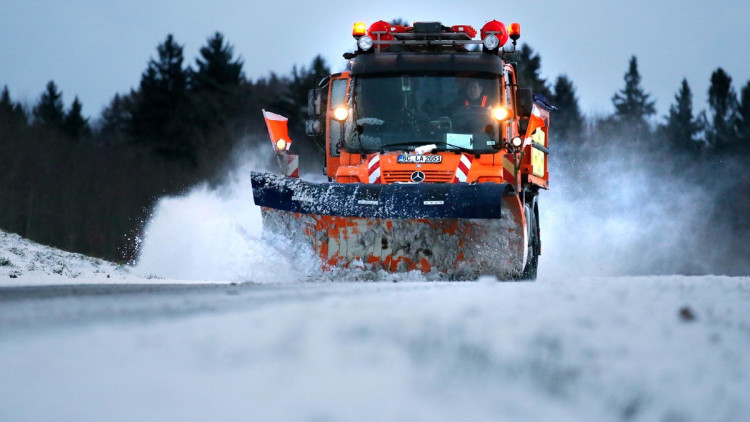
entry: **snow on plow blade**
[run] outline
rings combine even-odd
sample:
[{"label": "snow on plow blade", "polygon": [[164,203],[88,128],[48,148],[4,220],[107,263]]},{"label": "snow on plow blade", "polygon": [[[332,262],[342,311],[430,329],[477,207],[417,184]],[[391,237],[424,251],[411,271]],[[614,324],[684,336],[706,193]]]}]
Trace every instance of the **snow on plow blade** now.
[{"label": "snow on plow blade", "polygon": [[524,268],[526,247],[525,222],[520,202],[511,185],[491,183],[473,184],[361,184],[315,183],[273,174],[253,172],[251,176],[255,204],[261,207],[264,230],[281,235],[293,241],[307,243],[322,260],[325,267],[358,267],[396,272],[415,270],[442,273],[453,279],[474,278],[485,273],[507,279],[519,276]]}]

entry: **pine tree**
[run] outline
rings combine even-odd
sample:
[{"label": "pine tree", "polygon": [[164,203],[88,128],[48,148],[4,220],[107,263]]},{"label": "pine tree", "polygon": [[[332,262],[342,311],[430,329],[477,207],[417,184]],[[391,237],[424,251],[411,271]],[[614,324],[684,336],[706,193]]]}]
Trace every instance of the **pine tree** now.
[{"label": "pine tree", "polygon": [[1,95],[0,93],[0,115],[6,118],[10,118],[12,116],[14,109],[14,105],[10,97],[9,91],[7,85],[5,85]]},{"label": "pine tree", "polygon": [[133,114],[136,107],[136,93],[132,92],[126,95],[116,94],[110,102],[104,109],[101,114],[101,118],[98,124],[99,139],[108,144],[122,144],[127,142],[128,131],[133,118]]},{"label": "pine tree", "polygon": [[144,94],[162,96],[166,99],[176,99],[184,96],[187,89],[188,77],[188,73],[183,66],[183,47],[176,43],[172,34],[169,34],[164,43],[160,44],[157,48],[159,58],[156,60],[152,58],[149,62],[146,72],[142,75],[141,84],[141,89]]},{"label": "pine tree", "polygon": [[709,89],[709,108],[711,112],[710,127],[707,133],[707,139],[710,145],[720,150],[730,148],[733,143],[734,145],[735,135],[733,127],[737,105],[736,95],[732,86],[732,78],[721,68],[719,68],[711,74],[711,81]]},{"label": "pine tree", "polygon": [[90,137],[91,133],[91,129],[89,125],[89,119],[82,116],[82,105],[77,96],[76,96],[69,110],[64,117],[63,127],[66,133],[73,139],[77,141],[80,141],[85,138]]},{"label": "pine tree", "polygon": [[225,43],[222,33],[216,32],[212,37],[207,40],[207,45],[200,49],[200,58],[196,59],[197,71],[194,72],[192,83],[194,89],[216,90],[222,87],[239,85],[245,79],[242,71],[243,61],[240,59],[233,59],[233,48],[229,43]]},{"label": "pine tree", "polygon": [[556,139],[567,141],[582,137],[584,119],[579,106],[572,81],[566,75],[561,75],[555,80],[554,91],[550,99],[553,104],[557,107],[554,118],[554,128]]},{"label": "pine tree", "polygon": [[519,86],[523,88],[530,88],[533,94],[540,93],[549,98],[552,96],[550,90],[545,79],[541,77],[541,58],[539,54],[535,52],[528,44],[523,44],[518,51],[518,52],[510,56],[511,60],[517,60],[517,81]]},{"label": "pine tree", "polygon": [[330,74],[330,69],[322,56],[317,55],[313,60],[310,66],[310,71],[303,67],[299,69],[295,66],[292,72],[292,78],[289,84],[288,91],[277,105],[289,119],[291,129],[304,134],[304,123],[307,116],[308,91],[316,86],[318,81]]},{"label": "pine tree", "polygon": [[12,124],[26,126],[28,123],[27,117],[25,111],[21,105],[12,101],[9,92],[7,85],[5,85],[1,95],[0,93],[0,118],[3,122]]},{"label": "pine tree", "polygon": [[750,151],[750,81],[742,88],[735,120],[735,130],[739,144],[747,151]]},{"label": "pine tree", "polygon": [[692,99],[692,92],[686,79],[683,79],[680,90],[675,96],[675,103],[670,108],[668,116],[666,118],[666,123],[662,128],[664,134],[669,145],[676,150],[693,152],[697,151],[699,145],[697,135],[702,130],[702,126],[697,118],[693,116]]},{"label": "pine tree", "polygon": [[142,75],[131,127],[135,141],[148,144],[161,155],[173,158],[186,159],[194,163],[196,159],[194,141],[189,123],[191,119],[188,92],[188,71],[183,65],[183,47],[176,43],[173,37],[170,33],[164,42],[157,47],[158,59],[151,59],[146,70]]},{"label": "pine tree", "polygon": [[649,99],[650,95],[646,93],[640,85],[641,77],[638,71],[636,56],[632,56],[629,63],[629,70],[624,74],[625,87],[611,98],[615,109],[615,118],[620,124],[621,128],[625,134],[634,136],[638,139],[642,139],[650,134],[650,130],[647,118],[655,113],[655,102]]},{"label": "pine tree", "polygon": [[45,127],[55,129],[60,129],[63,127],[64,115],[65,117],[62,95],[59,91],[54,81],[49,81],[46,87],[46,91],[41,96],[37,104],[33,109],[33,113],[36,123]]}]

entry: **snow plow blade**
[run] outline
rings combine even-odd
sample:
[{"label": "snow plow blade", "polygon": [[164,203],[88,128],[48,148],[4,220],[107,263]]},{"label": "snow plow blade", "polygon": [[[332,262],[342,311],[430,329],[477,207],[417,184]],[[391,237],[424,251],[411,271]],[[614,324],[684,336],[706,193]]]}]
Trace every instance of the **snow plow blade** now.
[{"label": "snow plow blade", "polygon": [[273,174],[253,172],[251,176],[255,204],[261,207],[264,230],[310,246],[323,262],[324,268],[336,267],[359,268],[397,272],[416,270],[441,273],[452,279],[471,279],[486,274],[504,278],[519,277],[525,265],[526,237],[524,212],[511,184],[484,183],[478,184],[362,184],[314,183]]}]

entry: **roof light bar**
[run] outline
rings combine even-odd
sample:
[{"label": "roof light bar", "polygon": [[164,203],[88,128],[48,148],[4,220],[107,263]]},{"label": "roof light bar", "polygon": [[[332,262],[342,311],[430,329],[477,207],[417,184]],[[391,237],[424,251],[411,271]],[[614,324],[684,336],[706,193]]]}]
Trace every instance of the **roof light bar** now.
[{"label": "roof light bar", "polygon": [[[495,20],[489,21],[481,28],[480,39],[476,41],[477,30],[469,25],[462,25],[444,26],[439,22],[416,22],[411,26],[393,25],[385,21],[381,20],[368,26],[363,22],[357,22],[353,24],[352,35],[357,41],[358,52],[344,54],[345,58],[350,59],[361,53],[386,50],[395,45],[417,48],[453,48],[463,52],[471,45],[482,44],[484,53],[502,54],[515,52],[516,41],[520,36],[520,24],[514,23],[507,26],[502,22]],[[512,47],[503,47],[510,39],[514,40]]]}]

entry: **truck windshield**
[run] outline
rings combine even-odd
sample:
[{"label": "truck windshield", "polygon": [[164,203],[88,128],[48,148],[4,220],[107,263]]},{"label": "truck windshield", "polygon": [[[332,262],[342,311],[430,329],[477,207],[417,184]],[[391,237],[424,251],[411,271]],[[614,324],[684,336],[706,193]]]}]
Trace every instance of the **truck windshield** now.
[{"label": "truck windshield", "polygon": [[477,153],[496,152],[498,125],[491,115],[491,109],[502,104],[501,100],[499,79],[497,75],[436,74],[427,75],[417,74],[359,76],[354,82],[351,117],[348,121],[344,146],[347,151],[355,153],[395,150],[409,150],[422,145],[435,144],[438,149],[466,150]]}]

